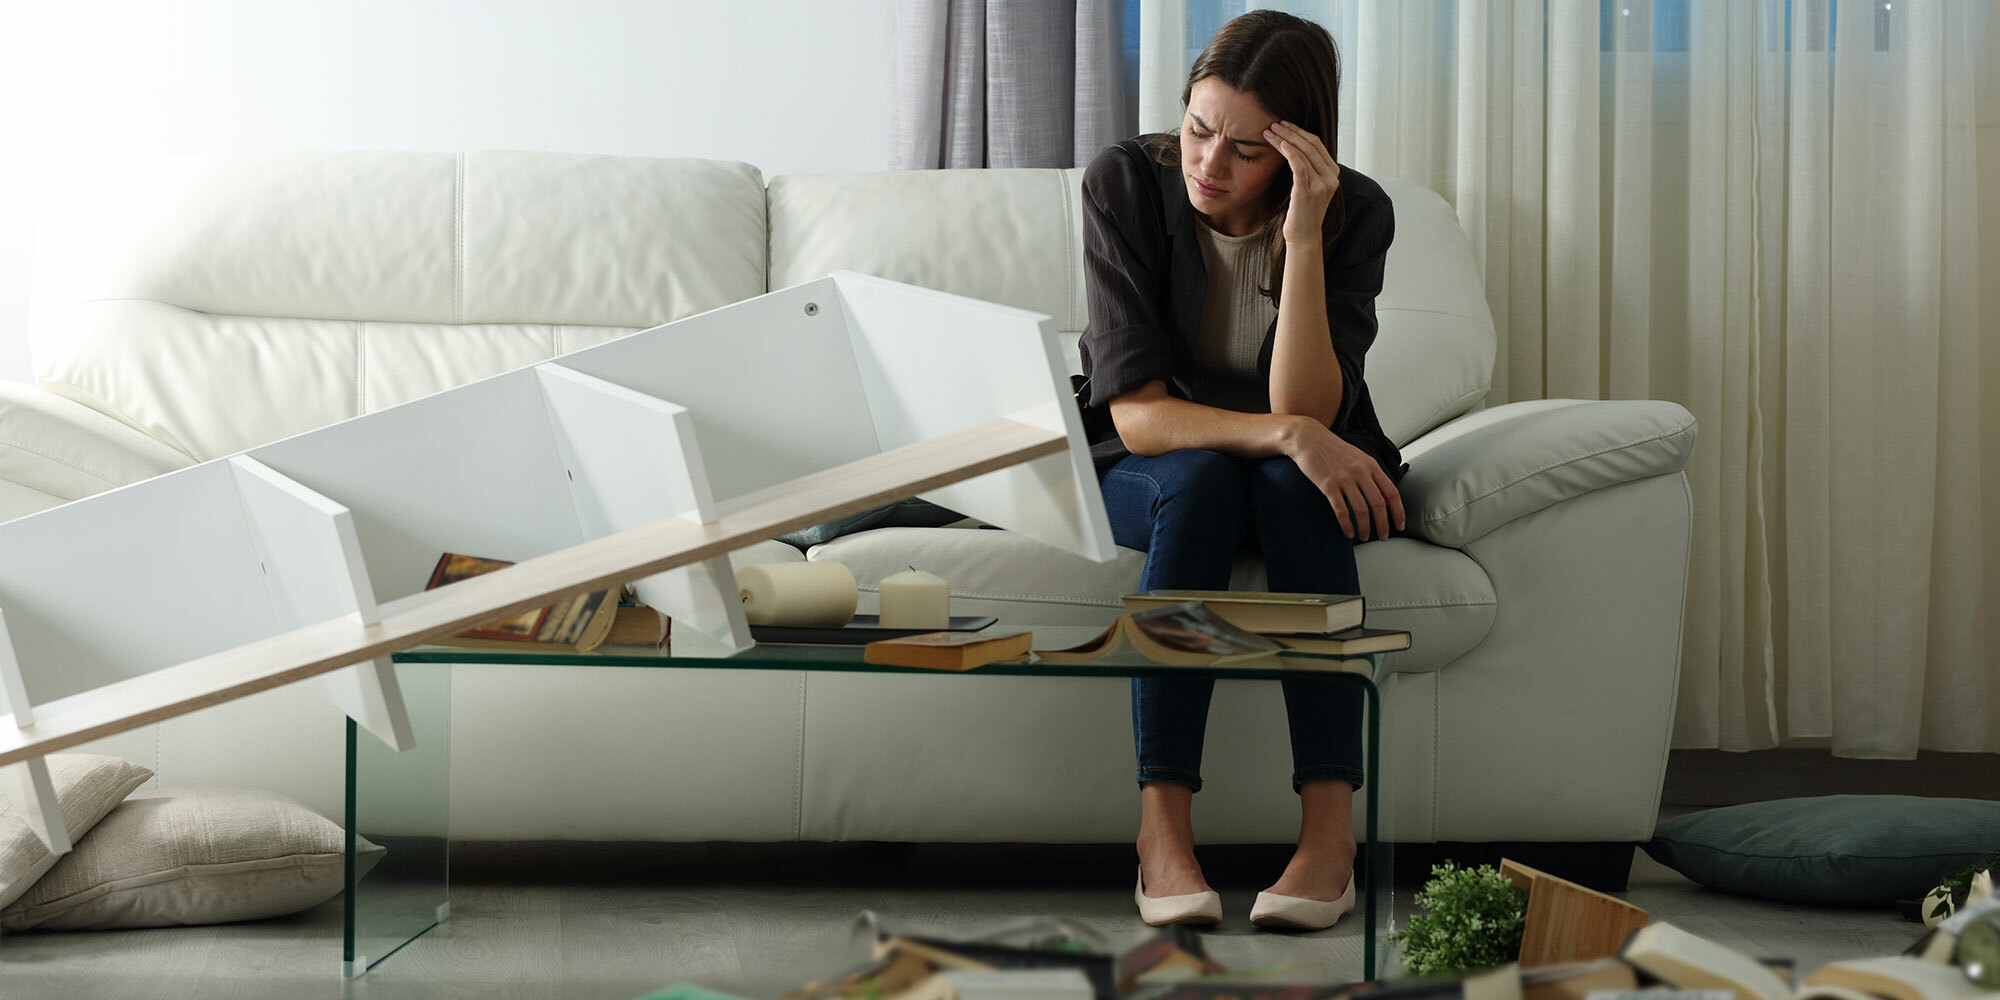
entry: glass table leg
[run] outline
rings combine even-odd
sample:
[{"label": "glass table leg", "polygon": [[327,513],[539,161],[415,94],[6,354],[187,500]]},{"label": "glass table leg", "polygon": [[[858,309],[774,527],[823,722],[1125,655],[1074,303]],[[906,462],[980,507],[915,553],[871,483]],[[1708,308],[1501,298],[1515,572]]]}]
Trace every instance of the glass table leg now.
[{"label": "glass table leg", "polygon": [[[1379,980],[1390,965],[1388,937],[1395,931],[1394,850],[1396,841],[1392,805],[1394,794],[1381,758],[1381,725],[1384,703],[1382,686],[1369,680],[1365,684],[1367,717],[1366,746],[1368,766],[1366,793],[1365,881],[1367,886],[1363,978],[1369,980]],[[1379,654],[1373,658],[1378,668],[1382,659]]]},{"label": "glass table leg", "polygon": [[344,898],[343,977],[355,978],[448,917],[448,889],[450,773],[450,664],[398,663],[396,667],[416,745],[400,755],[348,720],[346,724],[346,887]]}]

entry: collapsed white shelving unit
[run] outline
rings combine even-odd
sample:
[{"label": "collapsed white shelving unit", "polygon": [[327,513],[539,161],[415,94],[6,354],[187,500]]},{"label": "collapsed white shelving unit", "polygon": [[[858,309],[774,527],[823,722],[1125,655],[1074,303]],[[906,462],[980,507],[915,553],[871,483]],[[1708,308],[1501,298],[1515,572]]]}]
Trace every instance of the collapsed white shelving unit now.
[{"label": "collapsed white shelving unit", "polygon": [[[44,755],[284,684],[306,681],[393,748],[408,748],[411,733],[388,653],[548,602],[556,596],[633,581],[642,599],[732,650],[751,645],[726,552],[767,537],[913,495],[1102,562],[1115,547],[1049,317],[853,273],[842,272],[0,525],[0,708],[0,770],[12,776],[14,802],[52,851],[70,849]],[[518,565],[428,593],[423,586],[445,550],[516,561]]]}]

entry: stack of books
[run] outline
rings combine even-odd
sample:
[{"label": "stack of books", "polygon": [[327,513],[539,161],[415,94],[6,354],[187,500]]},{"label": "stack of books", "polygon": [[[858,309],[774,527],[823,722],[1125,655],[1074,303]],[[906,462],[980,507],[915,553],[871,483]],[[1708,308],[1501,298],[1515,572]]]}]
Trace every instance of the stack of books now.
[{"label": "stack of books", "polygon": [[1338,656],[1356,656],[1409,649],[1409,632],[1365,627],[1365,598],[1355,595],[1229,591],[1156,590],[1123,598],[1128,615],[1196,600],[1217,616],[1243,630],[1267,637],[1288,651]]},{"label": "stack of books", "polygon": [[1264,668],[1282,665],[1281,654],[1298,653],[1349,658],[1410,648],[1409,632],[1364,627],[1365,603],[1358,595],[1158,590],[1123,598],[1126,613],[1102,633],[1083,644],[1063,649],[1029,649],[1030,633],[990,637],[963,633],[934,633],[868,643],[864,656],[869,663],[964,671],[993,662],[1021,659],[1031,652],[1038,663],[1058,665],[1105,664],[1146,664],[1170,666]]}]

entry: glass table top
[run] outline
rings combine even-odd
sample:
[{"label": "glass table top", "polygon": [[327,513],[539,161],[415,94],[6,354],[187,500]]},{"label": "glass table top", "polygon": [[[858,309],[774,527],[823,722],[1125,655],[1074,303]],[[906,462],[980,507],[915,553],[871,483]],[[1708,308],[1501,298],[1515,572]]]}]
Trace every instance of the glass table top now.
[{"label": "glass table top", "polygon": [[[1054,664],[1028,659],[997,662],[966,670],[950,670],[865,663],[863,644],[800,644],[760,642],[744,651],[734,652],[678,638],[670,653],[645,646],[601,646],[587,653],[541,648],[525,643],[521,651],[426,644],[392,654],[396,662],[419,663],[518,664],[653,668],[703,668],[851,671],[855,672],[1008,676],[1099,676],[1122,677],[1197,672],[1242,679],[1281,679],[1305,672],[1359,673],[1372,679],[1382,654],[1346,657],[1290,652],[1279,654],[1280,665],[1185,667],[1159,664],[1134,655],[1113,656],[1094,664]],[[995,637],[1032,631],[1035,648],[1064,649],[1082,644],[1102,633],[1102,628],[1087,626],[1012,628],[996,626],[980,634]]]}]

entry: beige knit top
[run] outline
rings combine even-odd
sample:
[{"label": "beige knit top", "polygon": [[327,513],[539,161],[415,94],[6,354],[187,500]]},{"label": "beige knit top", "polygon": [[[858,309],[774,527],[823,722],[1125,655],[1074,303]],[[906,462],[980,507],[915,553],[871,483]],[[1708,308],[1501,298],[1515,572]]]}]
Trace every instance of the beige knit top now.
[{"label": "beige knit top", "polygon": [[1228,407],[1245,411],[1268,412],[1268,393],[1257,361],[1266,335],[1278,310],[1260,290],[1267,274],[1268,249],[1258,232],[1243,236],[1227,236],[1198,221],[1196,228],[1207,274],[1207,287],[1200,322],[1194,336],[1193,357],[1196,368],[1215,382],[1232,386]]}]

